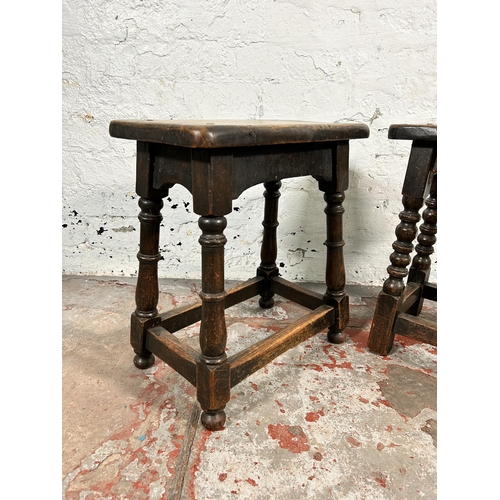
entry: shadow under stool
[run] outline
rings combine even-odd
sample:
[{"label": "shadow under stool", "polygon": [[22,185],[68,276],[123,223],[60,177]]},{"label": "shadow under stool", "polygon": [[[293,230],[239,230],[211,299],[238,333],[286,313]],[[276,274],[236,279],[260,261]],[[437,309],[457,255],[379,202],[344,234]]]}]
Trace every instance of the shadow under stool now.
[{"label": "shadow under stool", "polygon": [[[136,291],[136,310],[132,313],[130,342],[135,352],[134,364],[143,370],[153,365],[156,355],[196,387],[197,397],[202,409],[201,421],[208,430],[222,430],[226,419],[224,409],[230,398],[230,389],[280,355],[315,334],[327,328],[329,342],[343,343],[349,316],[349,300],[345,290],[342,219],[344,194],[348,186],[349,140],[369,137],[367,125],[351,123],[334,124],[270,121],[159,121],[113,120],[108,130],[113,137],[137,141],[136,191],[139,196],[140,243],[138,256],[139,268]],[[276,263],[277,249],[278,201],[282,178],[314,176],[326,202],[326,293],[322,295],[307,290],[280,277]],[[201,301],[160,314],[157,308],[159,293],[158,284],[159,232],[163,199],[174,184],[181,184],[192,194],[193,210],[199,217],[201,253]],[[232,203],[243,191],[259,183],[265,184],[261,262],[254,277],[226,291],[224,285],[224,255],[226,215],[232,212]],[[303,318],[230,357],[225,352],[227,338],[225,309],[260,294],[259,305],[264,308],[273,308],[275,293],[311,309]],[[201,354],[176,337],[173,333],[201,321],[199,332]]]},{"label": "shadow under stool", "polygon": [[[393,251],[390,257],[391,264],[387,269],[389,276],[384,283],[382,291],[378,295],[374,316],[368,341],[368,349],[382,356],[388,354],[392,348],[395,334],[401,335],[436,346],[437,342],[437,326],[435,321],[420,316],[424,300],[437,301],[437,284],[428,283],[431,266],[431,258],[436,240],[437,225],[437,125],[406,125],[394,124],[389,129],[389,139],[411,140],[412,144],[402,191],[402,201],[404,209],[399,215],[400,222],[395,231],[397,239],[392,245]],[[420,211],[425,203],[426,207],[422,214],[423,223],[419,226],[419,232],[417,237],[417,225],[421,218]],[[416,253],[411,261],[411,254],[414,249]],[[417,238],[417,245],[413,248],[413,241]]]}]

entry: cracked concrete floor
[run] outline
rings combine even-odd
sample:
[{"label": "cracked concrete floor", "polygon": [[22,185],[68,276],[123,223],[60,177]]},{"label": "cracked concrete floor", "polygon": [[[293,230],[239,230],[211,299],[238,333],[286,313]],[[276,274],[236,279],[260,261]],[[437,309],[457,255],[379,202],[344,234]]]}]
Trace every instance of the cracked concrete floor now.
[{"label": "cracked concrete floor", "polygon": [[[157,358],[155,365],[143,372],[135,368],[128,335],[130,313],[134,310],[135,279],[63,276],[63,310],[63,416],[62,482],[63,498],[84,500],[147,499],[300,499],[398,499],[437,498],[437,424],[436,399],[437,349],[396,335],[393,351],[383,358],[367,351],[366,344],[378,288],[349,286],[351,317],[347,341],[341,345],[328,344],[324,331],[295,347],[234,387],[226,409],[227,419],[223,432],[209,432],[200,425],[194,387]],[[255,298],[227,310],[229,356],[298,318],[306,311],[300,306],[277,296],[274,309],[261,310]],[[199,284],[185,280],[161,280],[159,308],[163,311],[198,300]],[[197,324],[175,333],[196,347]],[[435,305],[425,305],[425,314],[436,315]],[[322,285],[308,285],[318,291],[324,291]]]}]

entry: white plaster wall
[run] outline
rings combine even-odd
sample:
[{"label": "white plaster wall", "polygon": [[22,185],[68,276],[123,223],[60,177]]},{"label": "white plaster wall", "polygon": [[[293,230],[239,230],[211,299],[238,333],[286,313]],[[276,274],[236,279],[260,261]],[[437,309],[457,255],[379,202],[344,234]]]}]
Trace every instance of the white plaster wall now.
[{"label": "white plaster wall", "polygon": [[[371,138],[351,142],[350,187],[346,194],[344,228],[347,283],[380,285],[384,281],[401,204],[401,186],[411,143],[387,140],[388,127],[393,123],[424,123],[437,121],[436,68],[436,0],[288,0],[63,0],[63,273],[126,276],[136,275],[139,224],[135,180],[135,142],[109,138],[108,126],[111,119],[295,119],[327,122],[356,121],[368,124]],[[313,178],[284,180],[280,202],[279,255],[282,276],[294,280],[323,281],[325,229],[324,202]],[[191,210],[190,195],[183,186],[174,186],[165,202],[161,246],[165,261],[160,263],[161,277],[198,278],[200,270],[197,217]],[[259,262],[259,246],[262,230],[262,186],[255,186],[233,203],[234,211],[227,217],[226,278],[245,279],[252,276]],[[436,279],[436,251],[431,279]]]}]

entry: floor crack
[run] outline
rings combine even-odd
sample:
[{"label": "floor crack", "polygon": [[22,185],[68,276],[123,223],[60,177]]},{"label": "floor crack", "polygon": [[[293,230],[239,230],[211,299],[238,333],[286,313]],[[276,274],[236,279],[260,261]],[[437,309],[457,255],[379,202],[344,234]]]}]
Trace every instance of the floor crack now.
[{"label": "floor crack", "polygon": [[199,424],[201,411],[197,401],[194,401],[193,405],[188,423],[187,423],[185,435],[177,463],[175,468],[175,472],[172,484],[167,495],[168,500],[180,500],[184,485],[184,481],[188,471],[188,467],[194,441]]}]

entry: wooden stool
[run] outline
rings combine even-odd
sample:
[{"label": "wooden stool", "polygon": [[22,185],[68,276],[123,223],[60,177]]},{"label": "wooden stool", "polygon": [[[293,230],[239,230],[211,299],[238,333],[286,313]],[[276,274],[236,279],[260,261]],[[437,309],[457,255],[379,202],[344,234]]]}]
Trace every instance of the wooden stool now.
[{"label": "wooden stool", "polygon": [[[229,401],[231,388],[278,356],[325,328],[329,328],[328,339],[334,343],[343,343],[349,315],[349,303],[345,288],[345,272],[343,258],[342,220],[344,193],[348,186],[349,139],[368,138],[369,130],[365,124],[328,124],[301,122],[243,121],[206,122],[202,121],[143,121],[122,120],[110,122],[110,136],[137,141],[136,191],[140,198],[140,226],[139,271],[136,292],[136,308],[131,321],[131,344],[136,354],[133,362],[142,369],[152,366],[156,355],[196,387],[198,400],[202,409],[201,423],[209,430],[221,430],[225,422],[225,405]],[[327,235],[326,294],[316,294],[280,278],[276,263],[277,251],[278,202],[281,179],[309,175],[317,179],[326,203]],[[202,275],[201,302],[160,314],[157,309],[159,295],[157,271],[162,200],[177,182],[187,188],[193,196],[193,211],[200,216]],[[255,277],[227,291],[224,287],[224,255],[226,216],[232,211],[232,201],[248,188],[259,183],[265,183],[264,226],[260,265]],[[261,308],[273,307],[275,293],[309,308],[312,312],[293,324],[228,358],[225,352],[227,335],[224,309],[258,295]],[[201,355],[176,337],[172,333],[201,320],[199,336]]]},{"label": "wooden stool", "polygon": [[[403,197],[402,201],[404,209],[399,215],[401,221],[395,231],[397,239],[392,246],[394,251],[390,257],[391,264],[387,269],[389,276],[384,283],[383,288],[378,297],[374,316],[368,341],[368,346],[371,351],[383,355],[388,354],[392,347],[395,333],[437,346],[437,327],[434,321],[419,317],[424,299],[437,301],[437,284],[428,283],[431,266],[431,255],[434,251],[433,246],[436,242],[437,224],[437,125],[392,125],[389,129],[389,139],[413,140],[402,191]],[[420,219],[420,210],[423,206],[426,195],[425,203],[427,207],[422,214],[423,219],[415,248],[416,252],[412,262],[410,255],[414,249],[413,242],[417,233],[417,224]],[[408,275],[406,286],[403,280]],[[407,267],[411,263],[409,273]]]}]

